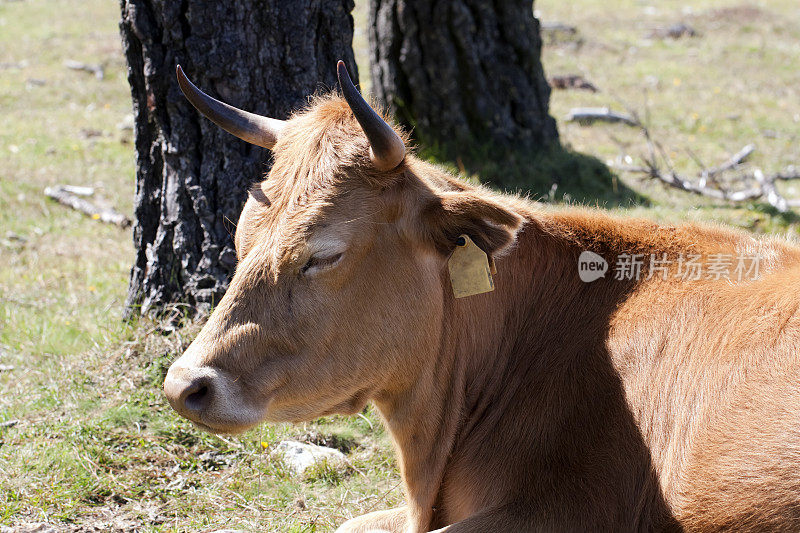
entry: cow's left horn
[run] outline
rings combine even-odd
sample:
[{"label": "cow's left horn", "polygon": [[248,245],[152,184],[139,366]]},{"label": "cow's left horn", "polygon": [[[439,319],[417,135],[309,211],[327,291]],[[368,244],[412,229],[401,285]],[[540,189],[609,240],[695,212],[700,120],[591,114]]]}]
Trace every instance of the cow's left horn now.
[{"label": "cow's left horn", "polygon": [[343,61],[339,61],[337,65],[337,74],[345,99],[369,140],[370,146],[370,156],[374,165],[380,170],[390,170],[398,166],[405,156],[405,146],[400,136],[375,111],[365,100],[353,84]]},{"label": "cow's left horn", "polygon": [[228,132],[252,144],[271,149],[275,144],[285,124],[285,121],[269,118],[241,110],[210,97],[194,85],[185,75],[179,64],[176,69],[178,81],[182,91],[191,104],[206,117]]}]

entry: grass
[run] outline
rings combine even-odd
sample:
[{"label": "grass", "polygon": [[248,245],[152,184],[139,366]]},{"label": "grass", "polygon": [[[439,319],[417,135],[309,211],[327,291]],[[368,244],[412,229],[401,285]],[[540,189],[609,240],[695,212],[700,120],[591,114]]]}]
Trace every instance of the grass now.
[{"label": "grass", "polygon": [[[590,154],[610,164],[623,161],[626,155],[637,165],[647,149],[639,130],[621,125],[583,126],[563,121],[571,107],[606,106],[619,111],[634,110],[645,120],[654,137],[663,144],[678,172],[695,176],[701,169],[696,160],[709,167],[719,164],[748,143],[758,146],[750,164],[770,174],[798,162],[800,62],[797,43],[800,38],[800,9],[790,0],[755,1],[713,0],[640,2],[632,0],[620,0],[613,5],[597,0],[583,0],[576,2],[538,1],[534,8],[543,22],[564,22],[578,28],[577,36],[550,39],[542,55],[547,75],[581,74],[599,88],[599,92],[553,90],[550,113],[558,120],[563,143],[574,151]],[[651,201],[649,206],[632,209],[634,213],[672,221],[689,218],[734,224],[757,232],[796,231],[796,217],[776,217],[771,209],[758,202],[739,206],[723,205],[623,173],[619,180]],[[700,35],[678,39],[649,39],[652,30],[683,22],[694,28]],[[785,193],[796,196],[799,192],[790,186]]]},{"label": "grass", "polygon": [[[0,421],[19,420],[15,426],[0,428],[0,525],[22,526],[43,520],[68,531],[90,528],[147,531],[193,531],[226,527],[278,531],[328,531],[347,517],[399,504],[401,497],[392,448],[374,410],[359,417],[332,417],[299,426],[265,425],[238,437],[223,438],[202,434],[170,410],[159,389],[164,371],[197,332],[196,323],[177,328],[145,321],[126,324],[120,318],[133,253],[130,232],[98,223],[44,199],[42,188],[59,183],[90,184],[124,212],[131,214],[135,171],[131,132],[116,127],[131,110],[117,28],[118,5],[106,0],[29,0],[0,3],[0,290],[0,364],[15,367],[0,373]],[[682,193],[632,175],[610,173],[600,162],[614,162],[629,155],[635,162],[645,149],[638,130],[616,125],[581,126],[562,121],[570,107],[594,105],[633,109],[647,117],[651,131],[666,146],[679,172],[696,173],[697,159],[714,166],[750,141],[758,146],[751,163],[769,173],[799,162],[800,9],[790,0],[742,4],[737,0],[620,2],[539,0],[535,6],[543,20],[574,24],[578,37],[555,39],[545,47],[544,62],[548,75],[580,73],[602,89],[599,93],[554,90],[550,104],[566,147],[532,163],[538,181],[573,182],[572,189],[539,192],[543,198],[598,203],[620,212],[668,221],[701,220],[733,224],[758,233],[796,233],[797,215],[779,215],[763,204],[725,205]],[[344,450],[351,466],[344,471],[323,466],[299,480],[268,452],[275,443],[288,437],[331,444]],[[645,39],[651,29],[677,22],[691,24],[701,36],[676,40]],[[362,81],[367,81],[364,0],[358,0],[356,18],[360,26],[355,45]],[[105,65],[105,79],[63,67],[66,59]]]}]

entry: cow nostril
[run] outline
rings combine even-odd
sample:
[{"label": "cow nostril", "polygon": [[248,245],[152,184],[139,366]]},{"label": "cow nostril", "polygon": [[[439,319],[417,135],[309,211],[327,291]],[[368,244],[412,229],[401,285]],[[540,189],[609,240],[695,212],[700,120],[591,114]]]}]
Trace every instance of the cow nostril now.
[{"label": "cow nostril", "polygon": [[191,376],[192,371],[173,366],[169,371],[164,383],[164,392],[171,406],[182,415],[193,419],[201,415],[214,401],[215,392],[214,375],[199,375]]},{"label": "cow nostril", "polygon": [[207,382],[203,382],[190,387],[190,392],[186,396],[184,400],[184,406],[188,411],[195,412],[201,412],[208,406],[211,397],[209,384]]}]

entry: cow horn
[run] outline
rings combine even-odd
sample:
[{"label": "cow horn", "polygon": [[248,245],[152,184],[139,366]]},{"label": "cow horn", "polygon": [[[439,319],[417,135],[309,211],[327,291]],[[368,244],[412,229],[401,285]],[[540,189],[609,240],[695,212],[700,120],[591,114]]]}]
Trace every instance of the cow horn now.
[{"label": "cow horn", "polygon": [[194,85],[185,75],[179,64],[176,69],[178,81],[182,91],[191,104],[206,117],[228,132],[249,143],[270,149],[274,146],[285,124],[284,121],[261,116],[241,110],[212,98]]},{"label": "cow horn", "polygon": [[373,163],[379,170],[390,170],[398,166],[405,156],[405,146],[401,138],[390,125],[385,122],[365,100],[353,84],[343,61],[339,61],[337,65],[337,73],[344,97],[367,137],[370,144],[370,156]]}]

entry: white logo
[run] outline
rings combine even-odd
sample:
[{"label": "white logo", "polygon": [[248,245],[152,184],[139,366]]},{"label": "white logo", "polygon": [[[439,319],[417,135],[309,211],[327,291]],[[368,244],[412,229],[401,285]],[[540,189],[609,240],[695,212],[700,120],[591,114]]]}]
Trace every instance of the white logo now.
[{"label": "white logo", "polygon": [[587,283],[592,282],[604,276],[608,270],[608,263],[603,257],[591,251],[583,251],[580,255],[578,259],[579,276],[582,281]]}]

